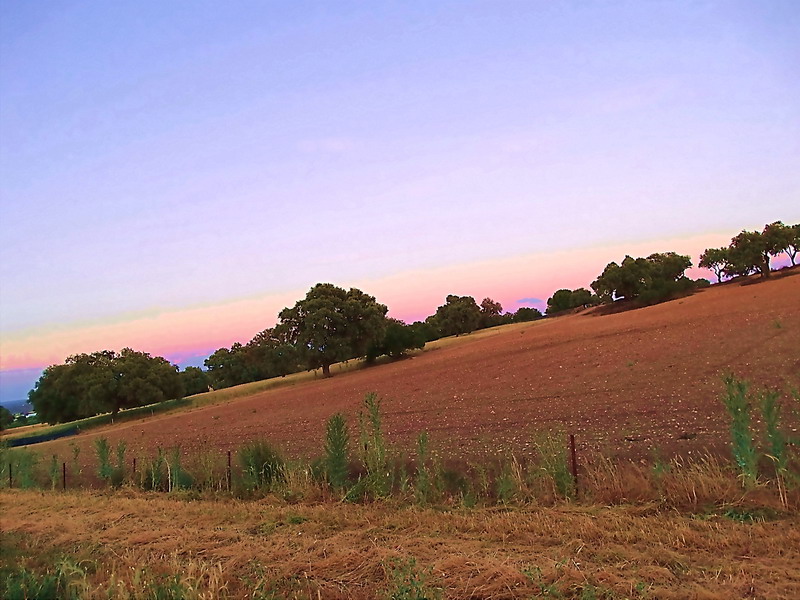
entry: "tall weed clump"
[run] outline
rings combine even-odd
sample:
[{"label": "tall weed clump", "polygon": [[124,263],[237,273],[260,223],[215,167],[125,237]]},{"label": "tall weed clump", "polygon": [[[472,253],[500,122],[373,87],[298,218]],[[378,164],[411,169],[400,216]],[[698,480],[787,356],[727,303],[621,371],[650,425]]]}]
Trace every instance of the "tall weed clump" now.
[{"label": "tall weed clump", "polygon": [[765,390],[761,397],[761,410],[765,425],[764,434],[764,444],[769,458],[774,461],[776,473],[779,477],[786,472],[788,465],[787,440],[780,428],[781,416],[781,408],[778,402],[780,394],[774,390]]},{"label": "tall weed clump", "polygon": [[533,441],[538,455],[538,473],[550,481],[557,496],[570,499],[575,498],[575,483],[569,467],[566,450],[567,446],[563,435],[547,433],[539,436]]},{"label": "tall weed clump", "polygon": [[725,393],[723,397],[723,403],[731,419],[730,427],[733,457],[744,483],[746,487],[752,487],[756,482],[758,475],[758,454],[755,446],[751,429],[751,405],[749,397],[749,385],[747,381],[737,379],[730,373],[723,378],[725,385]]},{"label": "tall weed clump", "polygon": [[340,413],[336,413],[327,421],[326,429],[324,467],[328,482],[335,489],[340,490],[347,486],[349,478],[349,436],[346,422],[344,416]]},{"label": "tall weed clump", "polygon": [[417,442],[417,454],[416,475],[414,491],[415,498],[418,503],[423,505],[429,502],[431,495],[431,477],[429,468],[427,464],[429,455],[428,446],[428,436],[427,432],[421,432],[418,437]]},{"label": "tall weed clump", "polygon": [[111,457],[111,446],[106,437],[99,437],[94,441],[95,450],[98,460],[98,476],[103,480],[109,483],[114,487],[120,487],[124,481],[125,477],[125,455],[127,444],[123,439],[119,441],[116,448],[116,464],[112,464]]},{"label": "tall weed clump", "polygon": [[243,470],[242,479],[245,489],[249,491],[264,490],[270,490],[275,484],[285,481],[285,460],[277,449],[264,440],[257,440],[246,443],[239,451],[238,458]]},{"label": "tall weed clump", "polygon": [[366,473],[365,477],[360,481],[362,489],[374,498],[387,497],[391,491],[391,471],[388,459],[387,449],[382,428],[381,401],[376,393],[372,392],[365,395],[363,410],[359,412],[359,441]]}]

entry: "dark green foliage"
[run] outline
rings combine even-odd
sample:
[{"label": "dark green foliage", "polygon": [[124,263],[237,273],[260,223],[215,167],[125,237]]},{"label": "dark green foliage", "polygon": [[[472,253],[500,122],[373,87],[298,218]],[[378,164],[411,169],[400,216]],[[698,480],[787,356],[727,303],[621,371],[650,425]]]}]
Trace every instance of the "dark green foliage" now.
[{"label": "dark green foliage", "polygon": [[167,460],[168,474],[168,490],[171,491],[191,488],[193,484],[193,479],[189,473],[183,468],[181,458],[181,452],[180,447],[175,447],[170,452]]},{"label": "dark green foliage", "polygon": [[514,323],[521,322],[527,322],[537,320],[543,318],[544,315],[538,309],[529,307],[521,307],[514,313],[512,319]]},{"label": "dark green foliage", "polygon": [[730,262],[729,248],[723,247],[721,248],[713,248],[707,249],[700,255],[699,267],[708,269],[713,271],[717,278],[717,282],[720,283],[728,270]]},{"label": "dark green foliage", "polygon": [[736,464],[747,486],[754,484],[757,478],[758,457],[754,443],[751,428],[751,405],[748,398],[748,383],[737,379],[731,375],[726,375],[723,379],[726,389],[722,400],[731,419],[732,453]]},{"label": "dark green foliage", "polygon": [[176,367],[161,357],[152,357],[147,353],[125,348],[119,353],[106,351],[70,356],[63,365],[52,365],[46,369],[29,395],[30,402],[42,420],[51,423],[59,423],[92,416],[104,412],[115,414],[120,410],[155,403],[174,398],[180,398],[183,394],[182,382]]},{"label": "dark green foliage", "polygon": [[447,295],[445,304],[437,308],[434,318],[435,323],[443,336],[458,335],[470,333],[479,327],[481,319],[481,310],[472,296]]},{"label": "dark green foliage", "polygon": [[418,437],[417,444],[417,453],[416,476],[414,491],[416,501],[420,504],[428,504],[431,494],[431,478],[429,469],[427,463],[429,457],[428,450],[428,436],[427,432],[421,432]]},{"label": "dark green foliage", "polygon": [[157,451],[157,455],[150,461],[146,465],[142,475],[141,483],[143,488],[147,490],[158,491],[168,491],[167,461],[163,449],[159,447]]},{"label": "dark green foliage", "polygon": [[652,254],[646,258],[633,258],[627,255],[620,265],[614,262],[608,264],[601,275],[590,285],[601,301],[610,302],[616,299],[639,299],[643,303],[652,303],[667,299],[675,294],[688,291],[693,288],[693,282],[684,276],[684,271],[693,265],[689,257],[671,252]]},{"label": "dark green foliage", "polygon": [[775,462],[775,469],[778,474],[785,472],[788,464],[787,443],[786,437],[780,428],[781,418],[781,414],[780,405],[778,401],[780,393],[774,390],[765,390],[761,397],[761,411],[764,421],[765,426],[764,433],[764,444],[768,456]]},{"label": "dark green foliage", "polygon": [[538,455],[538,468],[540,473],[552,481],[555,492],[563,498],[573,498],[575,494],[574,480],[570,471],[567,456],[565,435],[561,434],[550,434],[539,435],[534,444]]},{"label": "dark green foliage", "polygon": [[6,600],[80,600],[79,591],[71,587],[61,572],[38,574],[22,568],[6,575],[1,587],[2,597]]},{"label": "dark green foliage", "polygon": [[588,290],[584,288],[580,288],[573,290],[565,289],[561,289],[555,292],[552,297],[547,300],[547,314],[549,315],[576,308],[589,306],[597,303],[598,299]]},{"label": "dark green foliage", "polygon": [[342,489],[348,484],[349,472],[349,435],[345,418],[340,412],[331,416],[326,425],[325,453],[324,464],[326,475],[331,486],[336,489]]},{"label": "dark green foliage", "polygon": [[6,408],[0,405],[0,431],[7,429],[12,424],[14,420],[14,415]]},{"label": "dark green foliage", "polygon": [[382,428],[381,401],[376,393],[367,393],[364,400],[363,410],[359,412],[359,443],[366,474],[362,481],[363,491],[375,499],[387,496],[391,490],[391,472],[387,455],[387,449]]},{"label": "dark green foliage", "polygon": [[36,478],[36,471],[39,461],[39,455],[29,450],[19,450],[12,453],[13,458],[12,463],[14,475],[15,485],[23,489],[29,489],[37,487]]},{"label": "dark green foliage", "polygon": [[426,342],[425,335],[423,331],[418,327],[407,325],[401,321],[394,319],[387,319],[385,332],[381,341],[373,344],[367,350],[367,360],[372,361],[382,355],[386,355],[395,358],[403,356],[406,352],[410,350],[423,348]]},{"label": "dark green foliage", "polygon": [[273,484],[285,481],[285,461],[279,451],[264,440],[257,440],[248,443],[241,447],[238,454],[238,458],[243,470],[243,484],[247,490],[269,490]]},{"label": "dark green foliage", "polygon": [[211,381],[207,373],[198,367],[191,366],[187,366],[184,370],[179,373],[184,389],[185,395],[190,396],[208,391]]},{"label": "dark green foliage", "polygon": [[480,312],[479,327],[480,329],[497,326],[503,323],[502,313],[503,309],[501,304],[487,297],[483,299],[480,305]]},{"label": "dark green foliage", "polygon": [[301,361],[298,349],[290,343],[284,332],[274,328],[269,328],[260,332],[245,345],[235,342],[230,349],[220,348],[204,361],[208,372],[208,376],[213,386],[218,389],[260,380],[287,375],[301,370]]},{"label": "dark green foliage", "polygon": [[298,349],[301,357],[309,368],[321,367],[325,376],[330,376],[330,367],[333,363],[357,357],[365,356],[370,345],[382,339],[385,329],[387,307],[360,290],[353,288],[347,291],[331,284],[318,284],[309,291],[304,299],[297,302],[294,307],[283,309],[279,315],[280,322],[275,331]]},{"label": "dark green foliage", "polygon": [[98,461],[98,475],[102,480],[110,481],[113,473],[113,467],[110,460],[111,452],[111,447],[106,437],[97,437],[94,442],[95,450]]}]

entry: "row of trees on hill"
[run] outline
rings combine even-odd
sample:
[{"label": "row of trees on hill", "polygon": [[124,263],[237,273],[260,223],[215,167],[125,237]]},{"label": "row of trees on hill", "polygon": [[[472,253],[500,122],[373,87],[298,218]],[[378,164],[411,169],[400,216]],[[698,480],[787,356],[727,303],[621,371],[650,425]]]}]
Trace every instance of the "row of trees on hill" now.
[{"label": "row of trees on hill", "polygon": [[487,297],[479,305],[472,296],[448,295],[444,304],[425,320],[408,324],[386,316],[388,309],[374,298],[357,289],[346,290],[327,283],[314,286],[301,301],[279,312],[277,326],[262,331],[246,344],[235,343],[229,348],[220,348],[205,360],[207,385],[219,388],[285,375],[303,370],[320,368],[324,376],[330,376],[330,366],[334,363],[362,357],[371,362],[383,355],[396,358],[411,350],[424,347],[425,343],[445,336],[466,334],[475,330],[507,323],[534,320],[543,316],[539,310],[524,307],[513,313],[504,313],[501,304]]},{"label": "row of trees on hill", "polygon": [[[372,361],[383,355],[398,357],[439,337],[464,334],[487,327],[542,318],[538,309],[523,307],[513,313],[504,312],[500,303],[486,297],[479,305],[472,296],[447,295],[444,304],[423,321],[408,324],[387,317],[388,308],[369,295],[355,288],[348,290],[323,282],[312,287],[303,299],[279,312],[277,324],[258,333],[247,344],[235,343],[229,348],[220,348],[205,360],[206,370],[189,366],[182,373],[165,359],[127,348],[120,352],[106,351],[71,356],[61,365],[48,366],[28,397],[43,422],[63,422],[158,402],[208,390],[210,386],[220,388],[320,367],[324,376],[329,376],[331,364],[359,357]],[[622,263],[610,262],[591,285],[592,292],[584,288],[558,290],[547,302],[547,314],[619,300],[650,304],[710,283],[703,279],[693,281],[684,274],[692,265],[690,257],[666,251],[641,258],[625,257]],[[718,279],[757,273],[769,277],[771,257],[786,252],[794,266],[799,247],[800,226],[777,222],[767,225],[762,232],[741,231],[727,248],[705,250],[699,265],[716,271]]]},{"label": "row of trees on hill", "polygon": [[759,273],[763,277],[769,277],[771,270],[770,264],[771,258],[784,253],[788,256],[793,267],[800,247],[800,224],[784,225],[780,220],[765,226],[761,232],[744,230],[734,237],[727,247],[706,249],[700,257],[699,266],[712,270],[720,283],[722,279]]},{"label": "row of trees on hill", "polygon": [[[670,298],[710,284],[706,279],[691,280],[684,274],[692,265],[691,257],[673,252],[653,253],[644,259],[626,256],[620,264],[611,261],[591,285],[594,294],[583,287],[575,290],[559,289],[547,302],[547,314],[551,315],[568,310],[621,300],[634,301],[639,304],[649,304]],[[720,283],[723,279],[759,273],[763,277],[770,277],[770,258],[786,253],[793,267],[800,247],[800,224],[784,225],[780,220],[765,226],[762,232],[744,230],[732,238],[728,247],[706,249],[700,257],[699,266],[712,270]]]}]

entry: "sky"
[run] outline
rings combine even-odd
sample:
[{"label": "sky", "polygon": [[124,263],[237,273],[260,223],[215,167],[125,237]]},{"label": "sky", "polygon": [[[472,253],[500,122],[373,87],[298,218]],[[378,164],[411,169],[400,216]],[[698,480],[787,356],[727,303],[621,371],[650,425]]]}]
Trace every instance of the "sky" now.
[{"label": "sky", "polygon": [[800,2],[788,1],[637,1],[238,2],[36,2],[0,0],[0,401],[24,398],[45,365],[60,363],[70,354],[131,346],[184,364],[201,364],[203,356],[273,325],[279,310],[301,298],[317,281],[359,287],[390,307],[390,315],[410,321],[432,314],[448,293],[490,296],[512,311],[522,305],[539,306],[558,288],[587,286],[612,259],[671,250],[697,257],[705,248],[725,245],[741,229],[758,229],[775,220],[800,222]]}]

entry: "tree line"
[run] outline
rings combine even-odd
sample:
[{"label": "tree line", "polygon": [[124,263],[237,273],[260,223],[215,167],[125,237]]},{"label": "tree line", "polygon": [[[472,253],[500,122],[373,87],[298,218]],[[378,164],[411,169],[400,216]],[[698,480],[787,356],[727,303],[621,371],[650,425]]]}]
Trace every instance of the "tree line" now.
[{"label": "tree line", "polygon": [[771,258],[785,253],[789,258],[793,267],[800,247],[800,224],[784,225],[780,220],[766,225],[761,232],[743,230],[733,238],[727,247],[706,249],[700,257],[699,266],[713,271],[719,284],[724,278],[731,278],[758,273],[763,277],[769,277],[771,271],[770,262]]},{"label": "tree line", "polygon": [[[304,370],[321,369],[323,376],[330,376],[331,365],[360,357],[371,363],[381,356],[396,358],[441,337],[466,334],[476,330],[516,322],[538,320],[544,316],[537,308],[523,307],[514,312],[504,312],[501,304],[488,297],[478,304],[472,296],[447,295],[445,303],[426,319],[409,324],[387,317],[388,307],[357,288],[347,290],[329,283],[318,283],[300,300],[279,312],[276,325],[259,332],[248,342],[218,349],[205,360],[205,370],[193,366],[181,371],[165,359],[127,348],[118,353],[107,350],[68,357],[64,364],[47,367],[28,397],[42,421],[52,423],[65,422],[176,398],[263,379],[279,377]],[[710,284],[706,279],[690,280],[684,272],[693,265],[689,256],[666,252],[638,258],[627,256],[620,263],[610,262],[588,288],[557,290],[547,301],[547,315],[620,300],[650,305]],[[719,279],[759,273],[764,277],[770,276],[770,258],[786,252],[794,266],[800,242],[800,225],[785,226],[780,221],[767,225],[762,232],[743,231],[733,238],[728,248],[708,249],[701,255],[699,266],[713,269]]]}]

